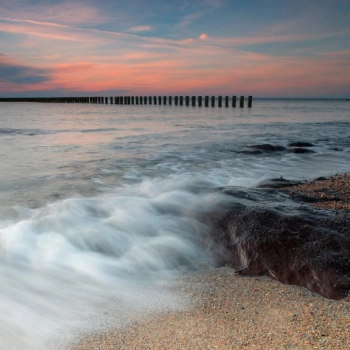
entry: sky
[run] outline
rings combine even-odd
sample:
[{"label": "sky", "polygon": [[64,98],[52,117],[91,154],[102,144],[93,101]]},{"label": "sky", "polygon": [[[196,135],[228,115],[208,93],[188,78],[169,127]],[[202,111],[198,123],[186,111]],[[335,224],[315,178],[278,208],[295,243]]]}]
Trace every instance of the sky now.
[{"label": "sky", "polygon": [[16,96],[61,96],[174,95],[186,94],[201,95],[252,95],[258,97],[297,97],[350,98],[350,0],[127,0],[0,0],[0,97]]}]

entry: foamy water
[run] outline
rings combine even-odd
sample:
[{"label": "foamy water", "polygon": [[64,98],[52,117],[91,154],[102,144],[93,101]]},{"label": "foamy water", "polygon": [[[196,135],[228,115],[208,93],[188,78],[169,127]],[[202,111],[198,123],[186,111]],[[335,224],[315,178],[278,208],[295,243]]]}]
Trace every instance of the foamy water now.
[{"label": "foamy water", "polygon": [[[215,256],[209,254],[212,227],[210,217],[224,199],[214,190],[218,187],[230,185],[251,186],[268,177],[304,179],[350,170],[350,122],[349,103],[345,101],[260,100],[255,102],[252,109],[172,107],[168,106],[123,106],[2,103],[0,113],[0,275],[2,286],[0,293],[0,344],[3,349],[63,349],[77,332],[122,325],[149,313],[186,307],[180,296],[170,292],[162,286],[188,271],[215,265]],[[267,143],[287,147],[292,141],[307,141],[313,143],[314,153],[299,154],[286,151],[260,154],[247,153],[248,146]]]}]

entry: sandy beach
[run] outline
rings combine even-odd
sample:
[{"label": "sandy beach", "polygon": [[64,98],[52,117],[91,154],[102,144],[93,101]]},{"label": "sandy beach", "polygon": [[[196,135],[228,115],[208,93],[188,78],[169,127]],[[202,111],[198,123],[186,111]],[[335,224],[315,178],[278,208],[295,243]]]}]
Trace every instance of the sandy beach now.
[{"label": "sandy beach", "polygon": [[[286,285],[267,277],[243,277],[236,274],[232,268],[223,267],[209,271],[195,273],[184,277],[170,288],[174,289],[183,296],[183,300],[191,303],[192,307],[180,312],[168,313],[155,317],[141,319],[124,329],[110,329],[103,332],[86,336],[77,343],[71,346],[70,350],[97,349],[241,349],[347,349],[350,343],[350,308],[349,297],[341,301],[329,300],[300,287]],[[288,190],[311,196],[322,198],[322,203],[316,205],[324,209],[349,211],[350,174],[341,174],[294,187]]]},{"label": "sandy beach", "polygon": [[175,286],[184,297],[192,300],[194,306],[187,311],[167,314],[151,319],[143,319],[121,331],[112,329],[102,333],[90,335],[71,347],[72,350],[95,349],[243,349],[346,349],[350,342],[350,304],[345,301],[335,301],[326,299],[303,288],[285,285],[266,277],[243,277],[236,275],[231,268],[223,267],[210,272],[198,273],[184,278]]}]

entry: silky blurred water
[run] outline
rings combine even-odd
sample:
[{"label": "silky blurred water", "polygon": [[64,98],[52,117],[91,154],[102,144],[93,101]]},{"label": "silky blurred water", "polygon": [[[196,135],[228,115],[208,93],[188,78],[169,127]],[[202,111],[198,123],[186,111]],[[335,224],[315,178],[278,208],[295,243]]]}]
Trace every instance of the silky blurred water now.
[{"label": "silky blurred water", "polygon": [[[206,243],[212,228],[203,214],[215,210],[223,199],[214,190],[218,187],[231,185],[253,186],[266,178],[282,176],[291,179],[308,179],[350,170],[350,103],[344,100],[261,100],[253,101],[253,108],[211,108],[168,106],[130,106],[71,104],[7,103],[0,104],[0,243],[0,349],[18,349],[63,348],[73,333],[124,324],[145,313],[185,307],[180,297],[158,286],[190,270],[213,265],[215,257],[209,255]],[[288,143],[304,140],[313,144],[313,153],[294,153],[289,151],[253,154],[249,146],[266,143],[290,148]],[[107,318],[109,308],[115,310],[112,319]]]}]

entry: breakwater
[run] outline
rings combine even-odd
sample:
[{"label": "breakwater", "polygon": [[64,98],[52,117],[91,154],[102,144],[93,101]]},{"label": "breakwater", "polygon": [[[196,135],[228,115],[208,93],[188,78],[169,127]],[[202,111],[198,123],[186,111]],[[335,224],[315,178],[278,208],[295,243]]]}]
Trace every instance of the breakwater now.
[{"label": "breakwater", "polygon": [[95,96],[93,97],[37,97],[15,98],[0,98],[0,102],[19,102],[48,103],[80,103],[103,104],[128,105],[164,105],[210,107],[238,107],[243,108],[246,104],[248,108],[252,107],[252,96],[245,97],[241,95],[238,99],[237,96],[107,96]]}]

